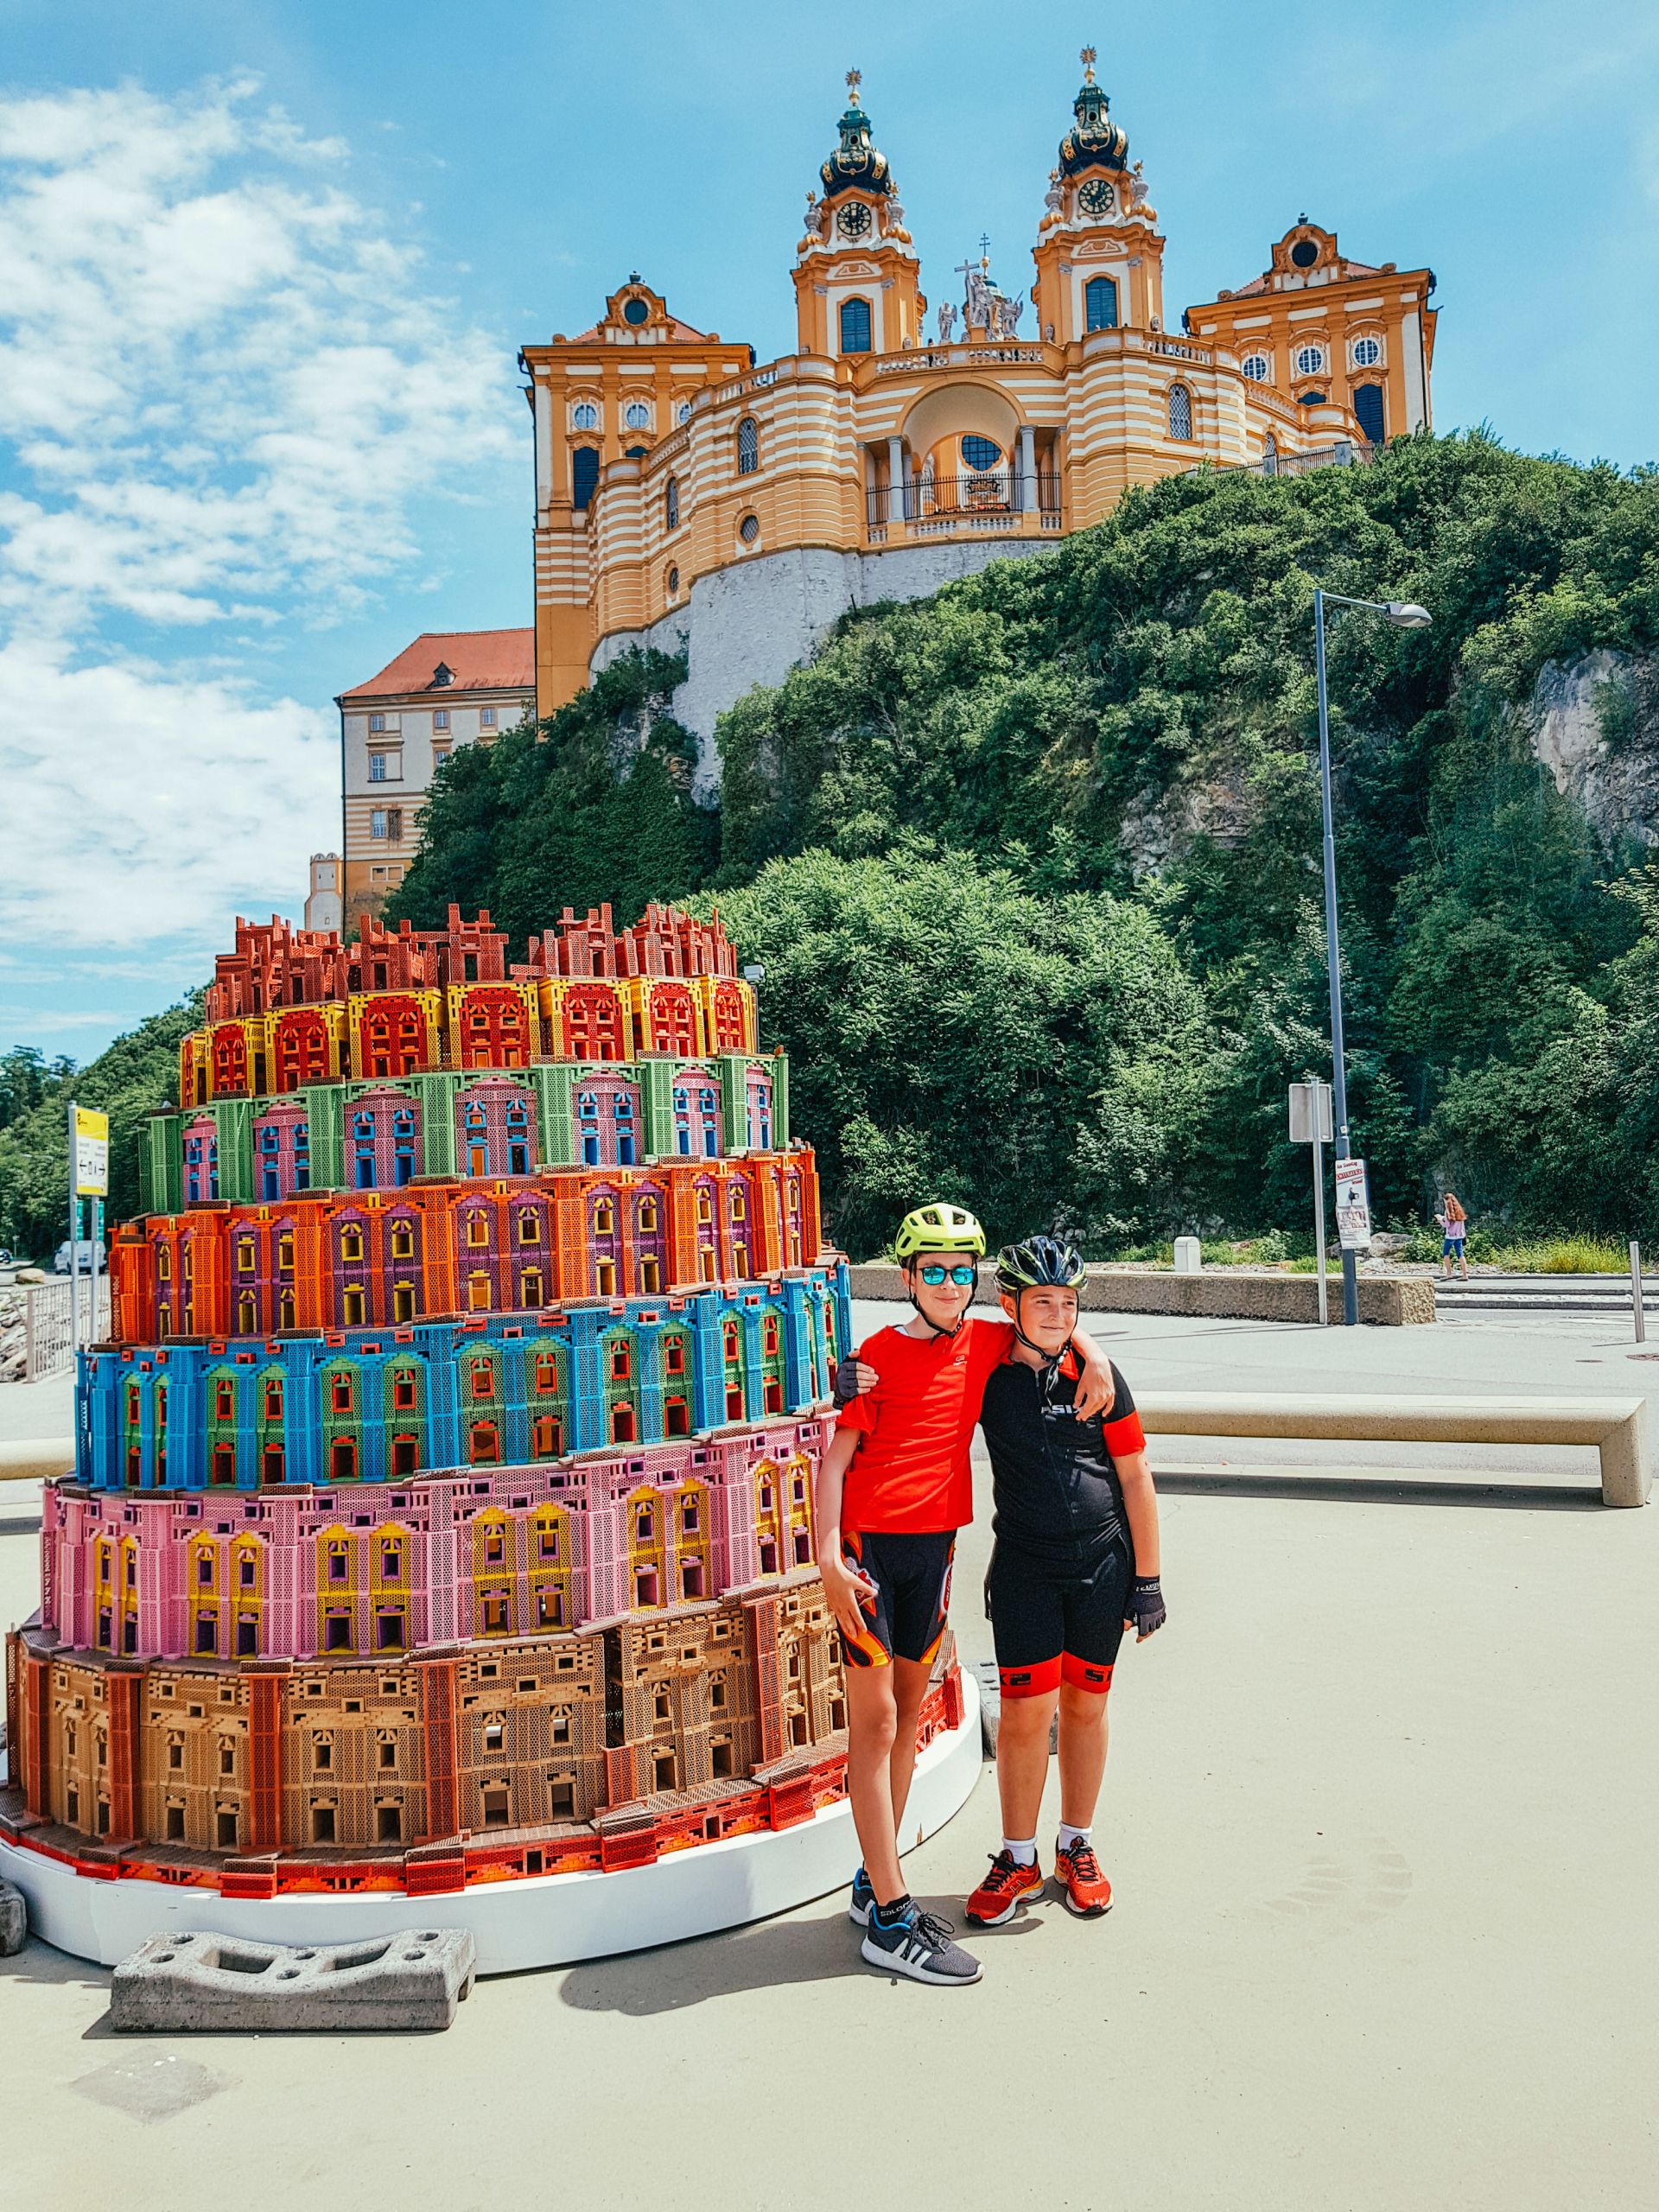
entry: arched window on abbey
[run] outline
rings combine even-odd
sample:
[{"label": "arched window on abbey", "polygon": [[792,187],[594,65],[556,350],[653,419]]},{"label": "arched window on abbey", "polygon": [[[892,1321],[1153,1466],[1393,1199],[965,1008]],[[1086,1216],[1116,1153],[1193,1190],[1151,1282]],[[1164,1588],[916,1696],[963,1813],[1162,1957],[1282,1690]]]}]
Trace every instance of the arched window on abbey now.
[{"label": "arched window on abbey", "polygon": [[671,477],[668,480],[664,493],[664,528],[671,531],[678,528],[680,520],[679,487],[677,478]]},{"label": "arched window on abbey", "polygon": [[843,355],[869,353],[872,344],[872,322],[870,303],[867,299],[854,297],[842,302],[839,310],[840,351]]},{"label": "arched window on abbey", "polygon": [[737,472],[741,476],[755,473],[759,467],[759,435],[758,426],[753,417],[747,416],[739,423],[736,435],[737,454]]},{"label": "arched window on abbey", "polygon": [[1170,386],[1167,403],[1169,435],[1173,439],[1191,440],[1193,435],[1192,403],[1190,391],[1185,385],[1176,384]]},{"label": "arched window on abbey", "polygon": [[1110,276],[1100,276],[1090,281],[1084,289],[1085,326],[1087,331],[1116,328],[1119,321],[1117,285]]}]

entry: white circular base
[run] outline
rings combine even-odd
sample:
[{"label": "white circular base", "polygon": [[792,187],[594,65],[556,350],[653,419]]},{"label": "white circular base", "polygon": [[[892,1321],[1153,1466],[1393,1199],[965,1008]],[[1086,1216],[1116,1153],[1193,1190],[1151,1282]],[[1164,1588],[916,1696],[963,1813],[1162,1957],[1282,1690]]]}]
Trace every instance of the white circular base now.
[{"label": "white circular base", "polygon": [[[356,1896],[290,1895],[267,1900],[228,1899],[200,1889],[175,1889],[149,1880],[87,1878],[60,1862],[0,1840],[0,1874],[24,1893],[31,1932],[54,1947],[106,1966],[116,1965],[153,1934],[190,1929],[283,1944],[328,1944],[380,1937],[424,1927],[464,1927],[474,1936],[481,1975],[550,1967],[639,1949],[733,1927],[791,1909],[849,1882],[861,1854],[845,1798],[795,1827],[733,1837],[669,1853],[652,1865],[618,1872],[586,1872],[486,1883],[422,1899],[383,1891]],[[968,1802],[982,1770],[979,1689],[970,1670],[960,1675],[965,1713],[960,1727],[936,1737],[918,1758],[906,1816],[906,1850],[942,1827]]]}]

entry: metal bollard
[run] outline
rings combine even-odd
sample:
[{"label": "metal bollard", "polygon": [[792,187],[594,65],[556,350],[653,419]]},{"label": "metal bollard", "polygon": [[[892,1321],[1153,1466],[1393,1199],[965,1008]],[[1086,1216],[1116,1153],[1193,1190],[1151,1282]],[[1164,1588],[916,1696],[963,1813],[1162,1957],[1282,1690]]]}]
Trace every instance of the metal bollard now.
[{"label": "metal bollard", "polygon": [[1630,1239],[1629,1246],[1630,1264],[1632,1285],[1634,1331],[1636,1342],[1640,1343],[1645,1341],[1645,1323],[1639,1240]]}]

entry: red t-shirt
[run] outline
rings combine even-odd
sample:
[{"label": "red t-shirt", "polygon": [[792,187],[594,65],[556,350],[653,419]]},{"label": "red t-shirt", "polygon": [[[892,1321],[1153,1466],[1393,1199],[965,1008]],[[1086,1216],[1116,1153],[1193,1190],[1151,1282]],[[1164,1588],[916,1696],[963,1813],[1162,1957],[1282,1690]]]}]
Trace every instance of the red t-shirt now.
[{"label": "red t-shirt", "polygon": [[973,1519],[969,1450],[988,1378],[1015,1341],[1008,1323],[969,1318],[954,1338],[916,1338],[893,1326],[883,1327],[859,1347],[857,1358],[877,1371],[876,1386],[842,1409],[836,1426],[862,1431],[865,1437],[846,1475],[842,1520],[844,1533],[933,1533],[957,1529]]}]

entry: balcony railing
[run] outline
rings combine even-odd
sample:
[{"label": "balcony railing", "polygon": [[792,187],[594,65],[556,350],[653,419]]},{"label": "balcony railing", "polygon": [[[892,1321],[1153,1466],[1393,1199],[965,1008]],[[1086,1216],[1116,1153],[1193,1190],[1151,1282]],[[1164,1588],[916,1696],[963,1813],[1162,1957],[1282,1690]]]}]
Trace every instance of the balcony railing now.
[{"label": "balcony railing", "polygon": [[[1002,469],[955,476],[912,478],[898,489],[903,519],[911,536],[945,535],[962,531],[1016,531],[1027,512],[1040,517],[1042,528],[1058,527],[1061,503],[1058,476],[1040,474],[1027,478],[1014,471]],[[871,534],[879,539],[894,519],[893,494],[887,486],[867,489],[867,521]]]},{"label": "balcony railing", "polygon": [[1374,448],[1363,440],[1339,440],[1332,444],[1304,452],[1268,453],[1257,460],[1243,462],[1202,461],[1181,474],[1198,474],[1207,468],[1220,472],[1236,473],[1243,471],[1268,477],[1300,476],[1331,467],[1369,465],[1374,456]]}]

